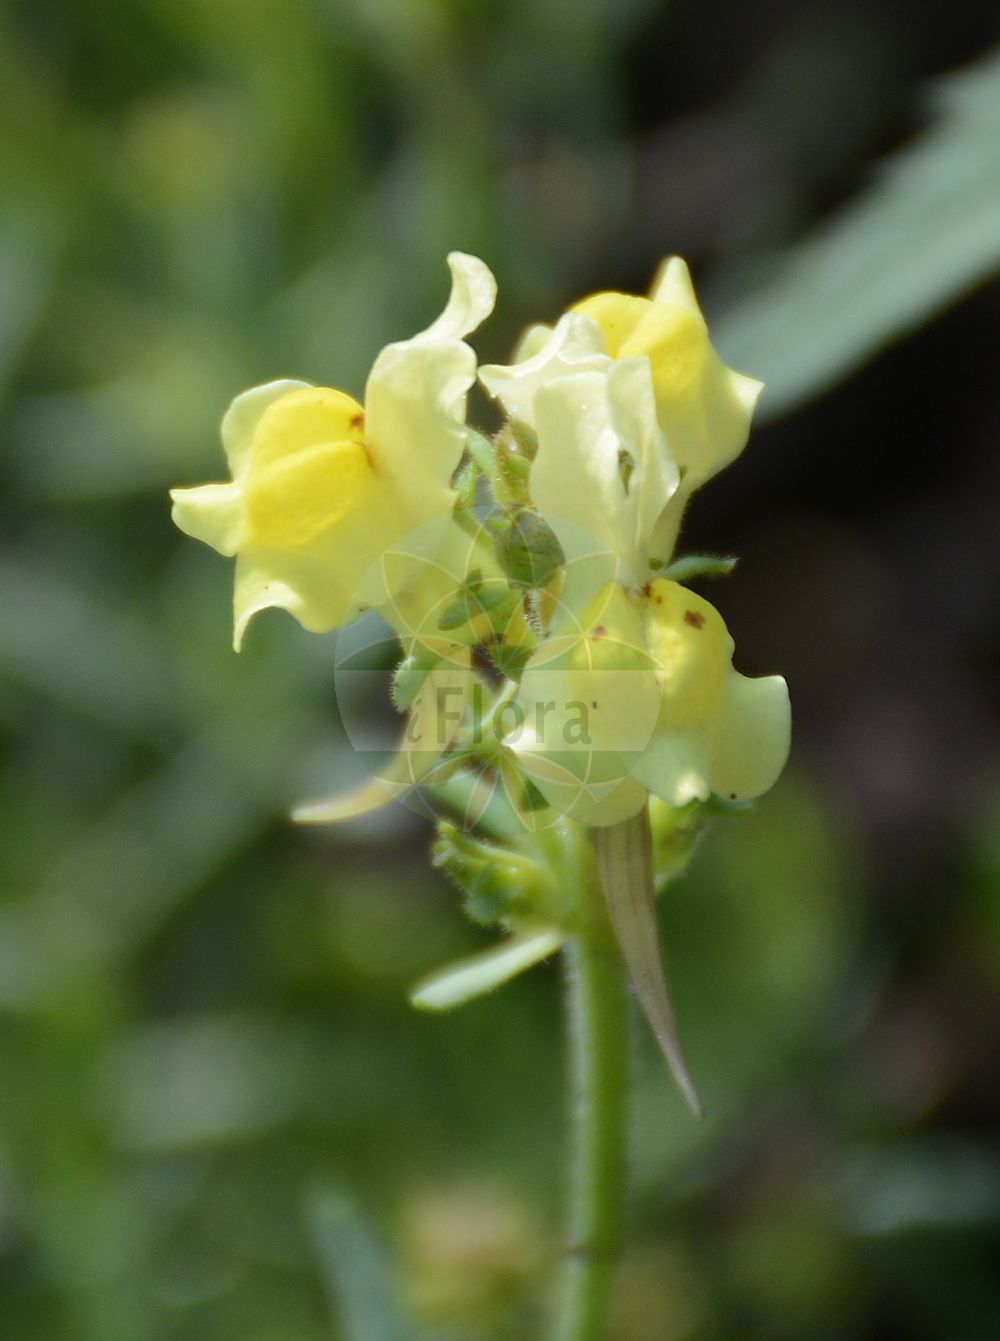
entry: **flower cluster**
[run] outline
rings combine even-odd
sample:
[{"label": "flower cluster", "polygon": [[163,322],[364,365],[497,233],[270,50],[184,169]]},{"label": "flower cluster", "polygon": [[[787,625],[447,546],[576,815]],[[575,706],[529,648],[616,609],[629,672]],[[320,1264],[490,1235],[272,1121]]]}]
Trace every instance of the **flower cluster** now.
[{"label": "flower cluster", "polygon": [[[539,854],[546,826],[612,827],[653,809],[671,816],[758,797],[778,779],[789,749],[790,715],[786,685],[778,675],[749,680],[733,668],[733,643],[717,610],[686,584],[694,574],[726,569],[725,561],[675,557],[684,510],[692,494],[743,451],[761,385],[725,366],[712,346],[684,261],[667,259],[649,297],[602,292],[575,304],[555,325],[530,328],[509,365],[478,366],[467,338],[493,310],[496,283],[474,256],[451,254],[452,293],[441,316],[424,332],[383,349],[371,369],[362,404],[338,389],[278,381],[237,396],[221,425],[231,481],[172,491],[178,527],[235,559],[234,642],[239,649],[251,618],[269,606],[285,607],[310,631],[335,630],[374,608],[390,623],[403,644],[393,698],[408,717],[399,754],[360,792],[299,809],[297,819],[324,822],[360,814],[419,784],[438,787],[463,777],[479,808],[498,797],[524,830],[501,849],[445,824],[438,857],[470,891],[474,910],[516,932],[493,958],[431,981],[416,996],[421,1005],[447,1005],[492,985],[556,949],[569,922]],[[487,437],[466,424],[467,395],[477,378],[502,413],[502,429]]]}]

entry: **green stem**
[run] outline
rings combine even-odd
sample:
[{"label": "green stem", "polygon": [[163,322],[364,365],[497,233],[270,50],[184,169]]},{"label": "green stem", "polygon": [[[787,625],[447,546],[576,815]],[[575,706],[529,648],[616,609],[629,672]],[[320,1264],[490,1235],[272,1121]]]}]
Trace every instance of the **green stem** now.
[{"label": "green stem", "polygon": [[580,893],[578,932],[567,942],[567,995],[570,1059],[572,1143],[570,1153],[568,1225],[553,1341],[602,1341],[615,1269],[620,1249],[625,1201],[625,1148],[629,1059],[628,1044],[628,997],[623,968],[592,860],[588,860],[585,880],[580,869],[574,873]]}]

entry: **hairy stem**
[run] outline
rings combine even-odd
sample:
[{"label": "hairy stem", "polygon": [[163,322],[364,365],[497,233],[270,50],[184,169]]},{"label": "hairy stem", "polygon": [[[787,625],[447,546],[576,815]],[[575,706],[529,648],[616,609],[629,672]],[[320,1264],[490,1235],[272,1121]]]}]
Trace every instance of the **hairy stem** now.
[{"label": "hairy stem", "polygon": [[628,998],[622,963],[591,860],[584,880],[576,873],[580,894],[579,927],[567,945],[567,1019],[569,1031],[572,1139],[570,1149],[568,1226],[553,1341],[600,1341],[604,1334],[613,1277],[621,1243],[625,1198],[625,1148],[628,1076]]}]

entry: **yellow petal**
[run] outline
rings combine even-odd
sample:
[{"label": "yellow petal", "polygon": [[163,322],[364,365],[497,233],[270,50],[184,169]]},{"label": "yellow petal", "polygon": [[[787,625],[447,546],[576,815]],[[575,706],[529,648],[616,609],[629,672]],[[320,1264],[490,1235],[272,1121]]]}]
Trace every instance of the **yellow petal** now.
[{"label": "yellow petal", "polygon": [[244,530],[244,509],[242,495],[237,485],[229,484],[210,484],[187,489],[174,489],[169,492],[172,502],[172,519],[179,529],[196,539],[208,544],[227,557],[235,555],[242,541]]},{"label": "yellow petal", "polygon": [[684,261],[674,256],[665,263],[650,299],[610,292],[593,295],[575,306],[574,310],[598,322],[605,334],[609,354],[618,359],[646,356],[651,364],[661,427],[690,488],[697,487],[735,458],[745,446],[753,410],[763,385],[726,367],[713,348]]},{"label": "yellow petal", "polygon": [[701,726],[683,728],[660,725],[651,738],[646,750],[632,768],[633,778],[671,806],[681,807],[695,800],[707,800],[713,791],[709,735],[708,728]]},{"label": "yellow petal", "polygon": [[787,684],[781,676],[747,678],[729,667],[719,711],[711,737],[711,774],[713,791],[731,800],[753,799],[763,794],[776,782],[786,763],[790,747],[791,715]]},{"label": "yellow petal", "polygon": [[406,500],[414,526],[451,509],[455,496],[449,485],[465,446],[466,393],[476,380],[476,356],[462,338],[476,328],[492,310],[496,291],[494,278],[482,261],[455,251],[448,258],[453,284],[446,309],[432,325],[411,339],[390,344],[377,356],[367,382],[365,396],[368,441],[376,469],[395,481]]},{"label": "yellow petal", "polygon": [[241,651],[248,626],[255,615],[268,608],[285,608],[307,627],[305,620],[308,615],[309,604],[297,589],[277,577],[273,565],[268,564],[266,554],[263,558],[251,552],[237,554],[234,578],[233,607],[233,647],[236,652]]},{"label": "yellow petal", "polygon": [[364,447],[349,441],[320,442],[285,458],[252,467],[244,489],[247,513],[246,543],[275,550],[302,551],[316,544],[353,514],[367,513],[373,526],[380,522],[375,509],[384,502],[385,486],[374,473]]},{"label": "yellow petal", "polygon": [[687,263],[681,256],[671,256],[664,259],[660,266],[649,294],[649,299],[655,303],[671,304],[701,315],[700,309]]},{"label": "yellow petal", "polygon": [[468,625],[460,632],[454,628],[443,634],[439,627],[441,619],[475,570],[488,577],[503,580],[495,560],[494,545],[484,543],[484,535],[471,536],[447,514],[407,532],[400,544],[388,548],[381,556],[382,587],[389,597],[379,611],[400,636],[407,654],[412,651],[414,641],[437,652],[439,643],[466,642],[479,640]]},{"label": "yellow petal", "polygon": [[731,651],[731,641],[721,616],[709,602],[676,582],[658,579],[649,588],[648,644],[650,653],[659,670],[662,687],[661,721],[668,728],[708,725],[717,713]]},{"label": "yellow petal", "polygon": [[483,365],[479,370],[479,379],[489,394],[500,402],[509,417],[534,427],[536,423],[535,400],[539,391],[559,378],[582,372],[599,372],[608,369],[609,359],[602,331],[594,321],[573,313],[566,313],[554,329],[540,326],[531,328],[531,341],[518,346],[512,365]]},{"label": "yellow petal", "polygon": [[370,403],[366,410],[344,392],[293,381],[274,382],[245,392],[231,404],[222,425],[223,442],[233,475],[233,485],[174,492],[175,515],[182,528],[238,559],[234,590],[234,641],[237,648],[253,615],[272,606],[287,608],[308,630],[326,631],[350,621],[369,605],[380,605],[396,592],[386,590],[382,556],[394,545],[402,554],[417,529],[450,517],[455,499],[450,480],[465,445],[465,395],[475,376],[475,354],[460,338],[487,316],[495,299],[495,282],[487,267],[473,257],[451,254],[452,293],[444,313],[423,333],[382,351],[369,378]]},{"label": "yellow petal", "polygon": [[608,394],[614,426],[631,468],[627,489],[631,506],[629,519],[637,569],[645,577],[648,573],[645,564],[650,552],[652,534],[658,519],[680,483],[679,465],[658,425],[655,388],[643,359],[631,358],[618,361],[608,372]]},{"label": "yellow petal", "polygon": [[610,825],[632,817],[645,806],[648,796],[646,788],[627,773],[625,765],[606,759],[602,760],[612,775],[604,779],[578,775],[579,762],[578,756],[568,756],[562,760],[553,755],[542,756],[519,751],[517,757],[523,769],[551,807],[560,814],[591,827]]},{"label": "yellow petal", "polygon": [[451,278],[451,291],[444,311],[427,329],[413,338],[418,341],[431,342],[459,340],[476,330],[492,312],[496,301],[497,288],[495,278],[484,262],[475,256],[458,251],[453,251],[446,256]]},{"label": "yellow petal", "polygon": [[612,425],[606,372],[590,371],[561,376],[539,390],[533,403],[539,438],[538,452],[531,469],[530,483],[533,501],[557,536],[568,558],[600,550],[621,558],[632,578],[637,558],[632,542],[628,497],[622,478],[619,453],[624,449]]},{"label": "yellow petal", "polygon": [[504,742],[549,803],[560,812],[591,825],[609,824],[632,815],[645,803],[646,791],[629,777],[656,727],[661,695],[658,669],[645,646],[643,615],[644,597],[631,595],[618,583],[609,583],[578,615],[576,628],[569,620],[536,649],[525,668]]},{"label": "yellow petal", "polygon": [[641,587],[649,575],[647,560],[653,526],[679,482],[679,470],[660,429],[650,363],[646,358],[611,360],[604,349],[604,337],[596,321],[572,312],[563,317],[543,348],[531,359],[506,367],[490,366],[480,369],[480,381],[512,417],[537,429],[538,447],[530,477],[531,497],[560,540],[564,553],[571,560],[600,548],[621,561],[623,577]]},{"label": "yellow petal", "polygon": [[252,437],[250,467],[251,473],[294,457],[299,452],[323,444],[347,441],[363,446],[365,442],[365,416],[361,405],[352,397],[337,389],[320,386],[306,386],[289,391],[271,401],[258,417]]},{"label": "yellow petal", "polygon": [[354,399],[332,388],[310,387],[294,390],[273,401],[258,418],[242,489],[245,506],[245,529],[238,559],[234,598],[237,644],[252,617],[267,607],[285,607],[310,631],[324,632],[350,621],[365,607],[385,598],[378,584],[378,556],[408,530],[406,517],[394,484],[375,469],[365,443],[364,412]]},{"label": "yellow petal", "polygon": [[732,642],[719,615],[709,603],[676,583],[660,580],[650,586],[650,650],[661,666],[663,695],[659,720],[645,752],[632,771],[634,776],[667,803],[679,806],[715,793],[734,800],[758,797],[778,779],[787,758],[790,738],[790,712],[787,687],[780,676],[752,680],[737,673],[732,666]]},{"label": "yellow petal", "polygon": [[249,463],[254,433],[259,419],[270,405],[290,392],[309,387],[308,383],[292,379],[282,379],[258,386],[240,394],[232,401],[223,418],[221,426],[221,439],[233,479],[238,480]]},{"label": "yellow petal", "polygon": [[537,323],[527,327],[517,341],[512,358],[512,362],[517,363],[527,360],[540,352],[551,337],[553,328],[543,323]]}]

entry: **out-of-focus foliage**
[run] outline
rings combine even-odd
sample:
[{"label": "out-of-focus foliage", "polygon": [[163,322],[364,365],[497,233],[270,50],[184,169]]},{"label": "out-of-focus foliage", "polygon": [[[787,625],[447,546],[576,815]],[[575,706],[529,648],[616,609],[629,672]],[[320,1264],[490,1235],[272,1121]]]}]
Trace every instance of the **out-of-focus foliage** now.
[{"label": "out-of-focus foliage", "polygon": [[[374,353],[439,310],[448,248],[481,252],[501,277],[501,309],[479,345],[484,358],[505,356],[518,328],[592,287],[641,288],[658,254],[681,246],[715,281],[720,345],[750,373],[771,377],[774,410],[801,401],[972,285],[997,261],[996,59],[954,77],[918,139],[900,149],[926,77],[979,55],[996,32],[972,34],[969,5],[816,5],[803,29],[795,4],[744,6],[548,0],[313,0],[309,4],[42,0],[3,9],[0,96],[0,387],[3,392],[0,581],[0,1333],[20,1341],[378,1341],[403,1335],[399,1296],[426,1337],[535,1336],[558,1230],[563,1105],[556,973],[542,972],[442,1020],[416,1015],[404,1003],[413,980],[482,941],[427,863],[428,830],[402,807],[337,833],[293,832],[283,818],[291,801],[333,789],[361,772],[339,717],[378,716],[386,704],[334,701],[334,640],[306,635],[280,614],[260,620],[239,659],[229,651],[230,566],[170,531],[165,487],[219,475],[218,415],[234,391],[279,374],[333,383],[357,394]],[[993,1261],[1000,1225],[995,1123],[1000,911],[995,683],[999,563],[989,545],[996,501],[995,294],[987,292],[844,388],[756,440],[691,535],[698,546],[747,556],[725,594],[748,670],[789,670],[800,731],[794,771],[754,815],[719,824],[662,911],[678,1005],[711,1118],[690,1124],[649,1046],[637,1034],[633,1230],[618,1302],[617,1341],[729,1341],[731,1337],[992,1339],[1000,1317]]]},{"label": "out-of-focus foliage", "polygon": [[932,123],[916,142],[890,160],[863,195],[801,243],[787,249],[775,262],[776,274],[728,312],[715,335],[733,362],[753,369],[768,384],[764,415],[783,413],[827,387],[864,359],[1000,268],[1000,58],[994,55],[975,69],[946,81],[931,102]]}]

